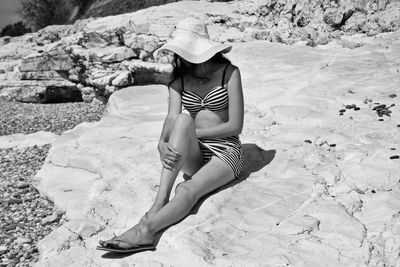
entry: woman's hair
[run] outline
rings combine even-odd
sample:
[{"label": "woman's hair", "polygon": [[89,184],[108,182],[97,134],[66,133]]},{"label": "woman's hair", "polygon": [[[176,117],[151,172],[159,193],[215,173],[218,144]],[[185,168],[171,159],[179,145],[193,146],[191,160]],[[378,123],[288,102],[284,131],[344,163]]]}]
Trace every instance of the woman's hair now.
[{"label": "woman's hair", "polygon": [[[179,77],[180,77],[189,72],[189,68],[185,66],[185,65],[180,58],[180,56],[176,54],[174,54],[173,59],[172,66],[173,64],[173,69],[171,81],[168,84],[169,87],[172,83],[174,81]],[[230,60],[224,56],[222,52],[218,52],[209,60],[214,63],[218,63],[227,64],[227,63],[231,64]]]}]

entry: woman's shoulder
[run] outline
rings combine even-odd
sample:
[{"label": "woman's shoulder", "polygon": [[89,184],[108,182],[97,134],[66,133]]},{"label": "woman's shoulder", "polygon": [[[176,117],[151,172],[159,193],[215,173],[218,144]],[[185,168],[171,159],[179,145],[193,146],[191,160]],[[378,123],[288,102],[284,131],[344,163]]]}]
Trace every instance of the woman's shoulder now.
[{"label": "woman's shoulder", "polygon": [[230,71],[232,72],[236,70],[239,70],[239,67],[231,63],[229,63],[227,68],[227,72],[228,70],[232,70]]},{"label": "woman's shoulder", "polygon": [[229,82],[230,79],[234,72],[238,72],[240,73],[239,67],[231,63],[228,63],[228,66],[226,67],[225,74],[225,82]]},{"label": "woman's shoulder", "polygon": [[182,86],[182,76],[177,76],[179,77],[175,77],[174,80],[171,81],[168,85],[169,89],[171,89],[179,93],[180,95],[183,89]]}]

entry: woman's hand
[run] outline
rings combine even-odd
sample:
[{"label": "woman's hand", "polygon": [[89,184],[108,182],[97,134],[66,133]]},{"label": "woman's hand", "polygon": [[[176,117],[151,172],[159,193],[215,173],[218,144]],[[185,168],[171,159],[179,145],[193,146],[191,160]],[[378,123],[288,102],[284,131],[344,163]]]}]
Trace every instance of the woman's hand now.
[{"label": "woman's hand", "polygon": [[166,169],[171,170],[175,163],[180,159],[181,155],[172,145],[167,142],[165,142],[161,141],[158,145],[159,155],[160,153],[160,159],[162,164]]}]

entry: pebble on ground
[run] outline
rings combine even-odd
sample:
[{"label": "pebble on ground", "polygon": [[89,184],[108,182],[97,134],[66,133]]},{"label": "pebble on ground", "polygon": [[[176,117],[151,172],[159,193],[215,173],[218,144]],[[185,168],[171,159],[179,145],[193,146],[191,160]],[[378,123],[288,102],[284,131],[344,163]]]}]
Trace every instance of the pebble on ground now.
[{"label": "pebble on ground", "polygon": [[[38,261],[38,252],[36,246],[38,242],[65,221],[63,214],[55,209],[53,203],[43,198],[31,184],[32,178],[41,167],[50,149],[50,144],[42,146],[36,146],[19,149],[10,148],[0,149],[0,267],[7,266],[31,266]],[[105,106],[101,103],[72,103],[50,104],[32,104],[12,102],[0,102],[0,135],[8,135],[18,133],[28,134],[43,130],[60,134],[67,130],[71,129],[82,122],[97,121],[101,118]]]},{"label": "pebble on ground", "polygon": [[42,131],[48,131],[60,134],[66,130],[68,130],[83,122],[98,121],[101,117],[104,111],[105,105],[98,101],[90,103],[77,102],[71,103],[47,104],[41,104],[25,103],[0,101],[0,136],[18,133],[23,133],[27,134]]}]

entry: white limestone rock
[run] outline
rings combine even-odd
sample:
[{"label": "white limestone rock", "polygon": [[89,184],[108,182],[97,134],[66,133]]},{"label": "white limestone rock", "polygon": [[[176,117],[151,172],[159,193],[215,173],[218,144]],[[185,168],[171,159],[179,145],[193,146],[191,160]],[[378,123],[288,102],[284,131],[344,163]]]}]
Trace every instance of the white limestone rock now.
[{"label": "white limestone rock", "polygon": [[134,80],[133,81],[132,75],[130,71],[124,71],[122,72],[112,80],[112,85],[118,87],[125,87],[133,84]]},{"label": "white limestone rock", "polygon": [[124,46],[119,47],[109,46],[111,47],[99,48],[93,48],[89,49],[86,51],[88,60],[90,62],[95,62],[97,61],[105,63],[109,63],[120,62],[133,58],[137,56],[135,52],[131,49],[127,47],[122,47]]},{"label": "white limestone rock", "polygon": [[112,81],[120,74],[118,73],[112,73],[98,78],[94,78],[95,76],[93,78],[89,78],[89,82],[93,87],[105,89],[104,88],[107,86],[111,85]]},{"label": "white limestone rock", "polygon": [[[123,265],[224,266],[272,265],[320,266],[323,261],[331,266],[396,265],[399,261],[398,252],[399,166],[397,161],[389,159],[392,147],[400,146],[400,133],[391,120],[379,121],[369,105],[361,102],[367,97],[383,103],[394,101],[392,120],[400,119],[397,108],[399,99],[387,97],[397,89],[398,74],[390,69],[400,56],[400,47],[395,45],[399,38],[389,35],[380,40],[353,50],[337,47],[314,48],[262,42],[235,43],[229,57],[240,69],[245,102],[245,122],[241,137],[245,155],[244,171],[237,181],[204,200],[197,211],[164,231],[154,252],[147,251],[118,261]],[[65,210],[68,223],[54,232],[40,243],[41,258],[38,264],[45,266],[75,265],[110,265],[109,259],[102,258],[104,253],[94,249],[100,239],[106,239],[122,232],[136,223],[148,209],[155,197],[161,167],[156,147],[167,109],[167,91],[164,85],[128,87],[117,91],[110,97],[105,117],[97,123],[80,125],[55,140],[44,165],[35,178],[37,188],[61,209]],[[345,117],[338,115],[338,110],[350,101],[356,101],[361,107],[360,111],[348,110]],[[138,63],[125,61],[128,71],[136,72]],[[382,43],[393,44],[387,51],[381,47]],[[104,18],[102,27],[107,27],[110,18]],[[147,65],[156,70],[161,65]],[[180,174],[176,182],[183,181]]]},{"label": "white limestone rock", "polygon": [[132,76],[136,84],[149,84],[147,83],[156,84],[166,84],[171,80],[172,66],[169,64],[163,64],[147,62],[144,62],[140,60],[134,60],[130,61],[126,61],[122,63],[124,65],[132,72]]},{"label": "white limestone rock", "polygon": [[57,135],[50,132],[40,131],[35,133],[29,134],[17,134],[2,136],[0,136],[0,148],[18,148],[22,149],[22,148],[34,146],[34,145],[41,146],[46,144],[50,144],[55,140]]},{"label": "white limestone rock", "polygon": [[62,81],[68,79],[68,75],[66,71],[62,72],[59,71],[59,72],[52,70],[48,71],[35,71],[29,72],[29,71],[21,73],[20,78],[22,80],[55,80]]}]

